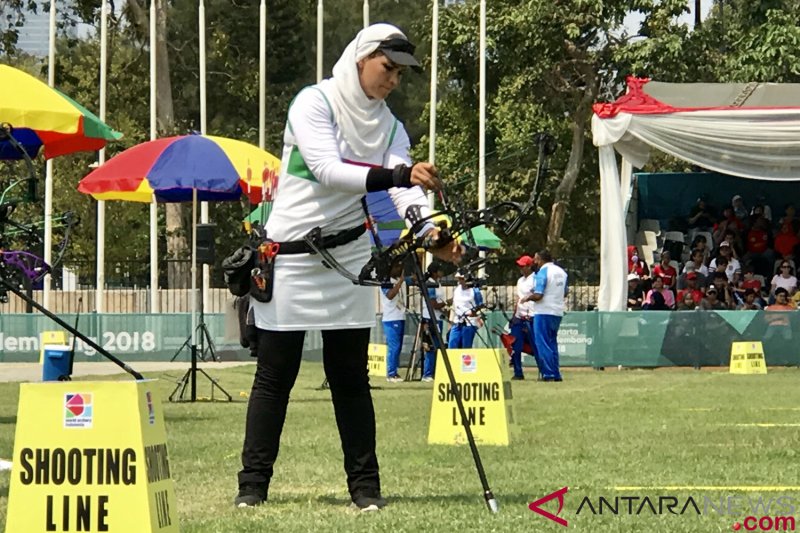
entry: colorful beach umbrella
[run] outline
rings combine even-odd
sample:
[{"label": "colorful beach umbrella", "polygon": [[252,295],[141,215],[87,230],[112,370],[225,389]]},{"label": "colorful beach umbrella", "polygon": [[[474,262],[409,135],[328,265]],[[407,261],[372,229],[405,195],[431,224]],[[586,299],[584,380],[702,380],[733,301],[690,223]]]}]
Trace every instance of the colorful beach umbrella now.
[{"label": "colorful beach umbrella", "polygon": [[[110,128],[91,112],[67,96],[28,73],[6,65],[0,65],[0,124],[7,125],[12,135],[31,157],[35,157],[43,146],[46,159],[79,151],[95,151],[104,147],[107,142],[120,139],[122,134]],[[0,159],[21,159],[21,154],[7,141],[0,141]]]},{"label": "colorful beach umbrella", "polygon": [[214,201],[237,200],[243,194],[257,201],[276,184],[280,161],[274,156],[249,143],[227,138],[192,134],[158,139],[140,144],[120,153],[82,179],[77,190],[100,200],[117,200],[141,202],[192,202],[192,191],[197,190],[197,201]]}]

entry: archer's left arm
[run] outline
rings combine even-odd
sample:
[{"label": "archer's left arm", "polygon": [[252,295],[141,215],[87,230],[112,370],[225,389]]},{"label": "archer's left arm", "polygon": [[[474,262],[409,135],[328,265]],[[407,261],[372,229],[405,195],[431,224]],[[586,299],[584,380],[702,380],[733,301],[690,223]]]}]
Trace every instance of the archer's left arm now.
[{"label": "archer's left arm", "polygon": [[[406,211],[410,206],[417,205],[421,207],[421,216],[426,217],[431,214],[426,195],[422,188],[418,186],[407,188],[392,188],[387,191],[401,216],[405,215]],[[383,166],[387,168],[394,168],[398,165],[403,164],[409,166],[413,164],[409,155],[410,141],[403,124],[398,121],[397,128],[391,144],[384,157]],[[417,236],[422,236],[429,230],[433,228],[433,222],[425,225]]]}]

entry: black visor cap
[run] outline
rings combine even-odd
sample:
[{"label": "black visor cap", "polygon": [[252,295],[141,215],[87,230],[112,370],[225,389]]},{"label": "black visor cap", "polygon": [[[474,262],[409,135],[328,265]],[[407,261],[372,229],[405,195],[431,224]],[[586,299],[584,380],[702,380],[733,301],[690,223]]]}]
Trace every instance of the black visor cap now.
[{"label": "black visor cap", "polygon": [[422,70],[418,62],[414,57],[415,46],[406,39],[398,38],[393,38],[382,41],[379,45],[377,49],[384,53],[384,55],[397,65],[408,66],[418,71]]}]

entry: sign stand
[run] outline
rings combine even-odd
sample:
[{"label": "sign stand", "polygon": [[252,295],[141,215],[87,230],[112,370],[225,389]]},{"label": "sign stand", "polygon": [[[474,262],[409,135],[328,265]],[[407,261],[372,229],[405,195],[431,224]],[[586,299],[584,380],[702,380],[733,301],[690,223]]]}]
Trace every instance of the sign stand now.
[{"label": "sign stand", "polygon": [[54,531],[109,531],[127,533],[177,533],[179,529],[174,483],[171,477],[162,409],[153,379],[134,382],[57,382],[21,384],[7,514],[6,533],[42,533]]}]

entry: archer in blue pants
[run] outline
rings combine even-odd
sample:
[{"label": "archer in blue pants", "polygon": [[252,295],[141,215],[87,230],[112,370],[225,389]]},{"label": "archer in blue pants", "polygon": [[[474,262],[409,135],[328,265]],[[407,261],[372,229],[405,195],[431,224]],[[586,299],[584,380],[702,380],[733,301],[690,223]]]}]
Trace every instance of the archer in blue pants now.
[{"label": "archer in blue pants", "polygon": [[[432,344],[432,349],[426,352],[424,357],[423,372],[422,378],[430,378],[434,377],[436,356],[439,346],[435,336],[431,332],[430,337]],[[437,322],[440,333],[443,327],[443,320],[438,320]],[[429,319],[422,319],[427,323],[429,328],[431,327],[431,323]]]},{"label": "archer in blue pants", "polygon": [[474,339],[478,328],[467,323],[463,324],[459,323],[453,326],[450,331],[448,344],[448,348],[472,348]]},{"label": "archer in blue pants", "polygon": [[553,381],[561,381],[562,377],[560,373],[559,358],[557,342],[557,334],[562,318],[561,316],[540,314],[536,314],[533,319],[535,344],[538,355],[538,363],[540,367],[540,371],[544,380]]},{"label": "archer in blue pants", "polygon": [[524,378],[522,366],[522,353],[524,345],[527,342],[532,351],[538,367],[541,369],[541,366],[534,341],[534,326],[532,317],[527,319],[515,317],[511,322],[510,333],[515,339],[513,344],[511,358],[515,378]]},{"label": "archer in blue pants", "polygon": [[401,353],[405,326],[405,321],[400,320],[398,321],[383,321],[383,328],[387,346],[387,357],[386,361],[387,367],[387,377],[391,378],[398,377],[398,369],[400,354]]}]

